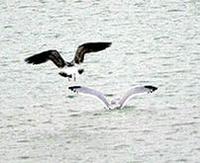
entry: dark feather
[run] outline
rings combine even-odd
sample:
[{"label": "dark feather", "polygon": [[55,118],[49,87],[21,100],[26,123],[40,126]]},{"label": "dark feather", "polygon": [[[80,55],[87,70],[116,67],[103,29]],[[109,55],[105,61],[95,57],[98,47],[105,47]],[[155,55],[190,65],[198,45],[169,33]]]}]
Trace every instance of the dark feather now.
[{"label": "dark feather", "polygon": [[84,60],[84,55],[87,53],[93,52],[97,52],[105,49],[111,46],[112,43],[110,42],[88,42],[90,43],[85,43],[79,46],[77,50],[73,61],[77,64],[82,63]]},{"label": "dark feather", "polygon": [[72,74],[68,74],[64,72],[59,72],[59,76],[60,74],[63,78],[64,77],[72,78]]},{"label": "dark feather", "polygon": [[84,69],[78,69],[78,73],[81,74],[84,72]]},{"label": "dark feather", "polygon": [[68,88],[68,89],[74,92],[77,92],[76,88],[77,89],[82,87],[80,86],[71,86],[69,87]]},{"label": "dark feather", "polygon": [[158,89],[159,88],[149,85],[148,85],[144,86],[144,87],[151,90],[152,91],[154,91]]},{"label": "dark feather", "polygon": [[45,51],[38,54],[36,54],[32,56],[25,59],[25,62],[33,64],[40,64],[45,62],[49,60],[51,60],[57,67],[61,68],[65,66],[66,64],[64,60],[61,56],[57,50],[47,50],[49,51]]}]

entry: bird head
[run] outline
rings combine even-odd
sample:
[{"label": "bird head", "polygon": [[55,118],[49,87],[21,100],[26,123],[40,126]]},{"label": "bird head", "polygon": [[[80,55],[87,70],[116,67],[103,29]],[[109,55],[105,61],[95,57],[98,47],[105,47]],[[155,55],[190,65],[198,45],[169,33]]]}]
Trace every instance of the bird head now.
[{"label": "bird head", "polygon": [[84,72],[84,69],[78,69],[78,73],[81,74]]}]

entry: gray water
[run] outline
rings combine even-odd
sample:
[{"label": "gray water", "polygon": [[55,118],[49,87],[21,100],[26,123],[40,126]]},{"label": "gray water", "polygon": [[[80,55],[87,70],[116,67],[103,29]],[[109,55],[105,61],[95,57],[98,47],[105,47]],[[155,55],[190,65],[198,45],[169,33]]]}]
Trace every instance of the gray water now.
[{"label": "gray water", "polygon": [[[145,162],[149,163],[166,162],[200,162],[200,65],[200,2],[196,0],[165,0],[161,1],[139,0],[135,1],[127,0],[122,1],[109,0],[74,1],[58,0],[37,0],[29,1],[12,0],[0,3],[0,29],[1,33],[0,38],[1,55],[0,64],[0,163],[20,162],[65,162],[70,163],[85,162],[120,163]],[[38,52],[50,49],[56,49],[60,51],[66,60],[71,60],[78,45],[92,41],[112,41],[112,46],[104,51],[87,55],[82,65],[86,71],[76,82],[70,82],[57,75],[57,68],[50,62],[36,66],[25,64],[23,59]],[[109,99],[124,93],[132,86],[149,84],[160,87],[155,93],[137,97],[129,102],[127,107],[122,110],[106,111],[99,102],[92,98],[74,94],[68,90],[68,86],[75,85],[82,85],[97,89],[109,95]]]}]

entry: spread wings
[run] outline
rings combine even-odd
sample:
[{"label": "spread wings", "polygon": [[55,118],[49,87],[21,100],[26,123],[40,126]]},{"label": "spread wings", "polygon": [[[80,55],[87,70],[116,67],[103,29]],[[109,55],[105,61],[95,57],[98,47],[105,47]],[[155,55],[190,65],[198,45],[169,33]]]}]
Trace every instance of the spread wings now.
[{"label": "spread wings", "polygon": [[57,67],[62,68],[66,65],[65,61],[64,60],[61,56],[57,50],[47,50],[49,51],[45,51],[38,54],[36,54],[32,56],[25,59],[26,62],[29,63],[36,64],[40,64],[46,62],[46,61],[51,60]]},{"label": "spread wings", "polygon": [[47,60],[51,60],[57,67],[62,68],[65,66],[69,67],[74,65],[74,63],[79,64],[83,62],[84,61],[84,57],[86,53],[95,52],[97,52],[105,49],[110,46],[111,46],[111,43],[109,42],[91,42],[89,43],[85,43],[79,46],[77,50],[74,58],[72,62],[66,62],[61,56],[57,50],[48,50],[34,55],[25,59],[25,61],[28,63],[35,64],[39,64],[49,61]]},{"label": "spread wings", "polygon": [[139,86],[132,88],[129,90],[127,92],[121,99],[119,102],[119,108],[120,108],[122,109],[126,104],[134,95],[146,93],[151,93],[158,89],[159,88],[149,85],[145,86]]},{"label": "spread wings", "polygon": [[86,53],[95,52],[97,52],[105,49],[111,46],[112,43],[110,42],[88,42],[90,43],[85,43],[79,46],[77,49],[75,56],[73,60],[76,64],[79,64],[83,62],[84,61],[84,57]]},{"label": "spread wings", "polygon": [[81,86],[73,86],[69,87],[70,90],[74,92],[80,93],[93,96],[94,97],[95,97],[102,102],[107,109],[111,108],[110,107],[109,103],[104,95],[100,92],[96,90],[89,88]]},{"label": "spread wings", "polygon": [[[158,89],[159,88],[152,86],[149,85],[145,86],[139,86],[132,88],[128,91],[127,92],[121,99],[118,103],[117,109],[122,109],[126,104],[134,95],[146,93],[151,93]],[[81,86],[72,86],[68,88],[74,92],[80,93],[88,95],[90,95],[97,98],[98,99],[103,103],[106,108],[111,109],[116,109],[112,107],[109,103],[104,95],[100,92],[96,90],[89,88]]]}]

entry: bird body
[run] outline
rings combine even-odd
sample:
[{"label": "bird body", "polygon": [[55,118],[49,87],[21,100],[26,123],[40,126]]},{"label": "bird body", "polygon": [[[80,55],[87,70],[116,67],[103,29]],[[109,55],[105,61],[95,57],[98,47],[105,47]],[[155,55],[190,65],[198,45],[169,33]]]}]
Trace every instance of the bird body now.
[{"label": "bird body", "polygon": [[62,76],[63,77],[64,77],[68,78],[69,82],[71,78],[72,79],[75,81],[76,81],[77,77],[83,73],[84,71],[85,70],[77,67],[77,66],[74,66],[70,67],[64,67],[61,72],[60,70],[58,74]]}]

